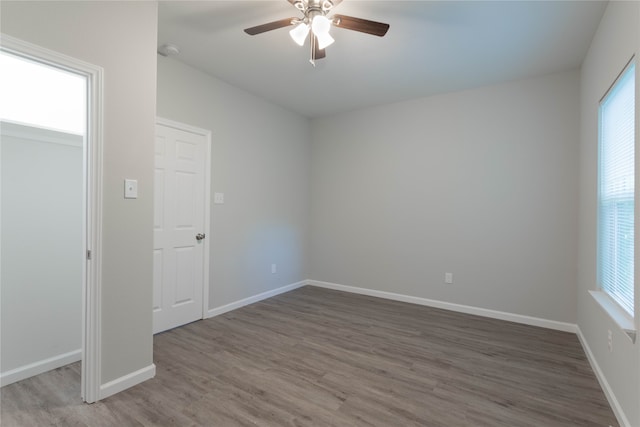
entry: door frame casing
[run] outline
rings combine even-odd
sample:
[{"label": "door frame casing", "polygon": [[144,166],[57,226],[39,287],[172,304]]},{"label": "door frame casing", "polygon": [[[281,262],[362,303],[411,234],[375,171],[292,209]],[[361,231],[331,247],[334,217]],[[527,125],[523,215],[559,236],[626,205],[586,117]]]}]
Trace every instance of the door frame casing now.
[{"label": "door frame casing", "polygon": [[87,125],[83,146],[83,215],[82,234],[83,253],[87,255],[83,264],[82,329],[81,396],[86,403],[96,402],[100,397],[101,373],[101,298],[102,232],[103,152],[103,124],[104,72],[103,68],[37,45],[0,33],[0,49],[11,54],[83,76],[87,79]]},{"label": "door frame casing", "polygon": [[209,282],[210,260],[210,248],[211,234],[210,226],[211,218],[210,214],[211,192],[212,132],[209,130],[164,118],[160,117],[156,117],[156,125],[162,125],[168,127],[202,136],[204,137],[206,142],[205,149],[205,180],[204,191],[205,195],[204,206],[204,232],[206,236],[205,243],[203,246],[203,288],[202,311],[202,319],[207,317],[209,302]]}]

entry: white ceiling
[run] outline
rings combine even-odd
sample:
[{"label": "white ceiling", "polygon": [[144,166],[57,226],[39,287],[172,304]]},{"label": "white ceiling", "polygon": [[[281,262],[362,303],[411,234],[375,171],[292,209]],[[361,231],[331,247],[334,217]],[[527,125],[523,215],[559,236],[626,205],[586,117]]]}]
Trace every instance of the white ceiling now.
[{"label": "white ceiling", "polygon": [[365,107],[471,88],[577,68],[583,60],[604,11],[607,2],[587,1],[369,1],[344,0],[334,12],[390,24],[390,30],[384,38],[338,28],[331,29],[336,42],[326,50],[327,56],[313,68],[308,61],[309,48],[296,46],[287,33],[290,27],[252,36],[243,33],[245,28],[288,17],[301,16],[286,0],[234,1],[164,1],[159,4],[159,44],[172,43],[180,47],[181,52],[177,59],[233,85],[308,117],[318,117]]}]

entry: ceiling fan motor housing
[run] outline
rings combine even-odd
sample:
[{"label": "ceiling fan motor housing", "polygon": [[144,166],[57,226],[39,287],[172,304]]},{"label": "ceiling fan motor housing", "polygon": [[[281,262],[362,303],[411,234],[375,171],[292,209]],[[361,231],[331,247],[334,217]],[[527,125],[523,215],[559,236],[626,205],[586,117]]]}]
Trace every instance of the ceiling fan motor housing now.
[{"label": "ceiling fan motor housing", "polygon": [[325,14],[334,7],[334,2],[331,0],[299,0],[294,3],[295,7],[301,11],[307,16],[310,11],[314,10],[319,11]]}]

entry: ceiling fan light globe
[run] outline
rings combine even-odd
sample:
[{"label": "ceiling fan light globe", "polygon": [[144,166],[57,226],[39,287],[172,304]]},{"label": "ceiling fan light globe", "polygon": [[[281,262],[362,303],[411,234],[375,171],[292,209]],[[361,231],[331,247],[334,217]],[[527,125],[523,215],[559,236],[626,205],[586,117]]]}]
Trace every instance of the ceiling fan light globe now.
[{"label": "ceiling fan light globe", "polygon": [[309,32],[309,27],[306,23],[301,23],[289,32],[290,35],[294,42],[300,46],[303,45]]},{"label": "ceiling fan light globe", "polygon": [[311,27],[313,32],[316,36],[320,36],[324,34],[328,35],[331,27],[331,22],[326,16],[322,15],[317,15],[312,19]]},{"label": "ceiling fan light globe", "polygon": [[335,41],[331,35],[327,32],[328,33],[324,33],[317,35],[316,35],[318,42],[318,48],[321,49],[321,50],[334,43],[334,41]]}]

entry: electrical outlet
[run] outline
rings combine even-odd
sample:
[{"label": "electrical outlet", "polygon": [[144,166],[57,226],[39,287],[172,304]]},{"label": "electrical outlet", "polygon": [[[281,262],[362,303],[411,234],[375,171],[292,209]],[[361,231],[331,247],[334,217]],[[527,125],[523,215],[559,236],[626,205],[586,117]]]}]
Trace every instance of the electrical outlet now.
[{"label": "electrical outlet", "polygon": [[613,350],[612,333],[612,331],[610,330],[608,330],[608,348],[609,352],[612,352]]},{"label": "electrical outlet", "polygon": [[453,282],[453,274],[449,272],[445,273],[445,283],[448,284],[452,284]]},{"label": "electrical outlet", "polygon": [[277,273],[277,265],[275,264],[271,264],[271,273],[273,274]]}]

